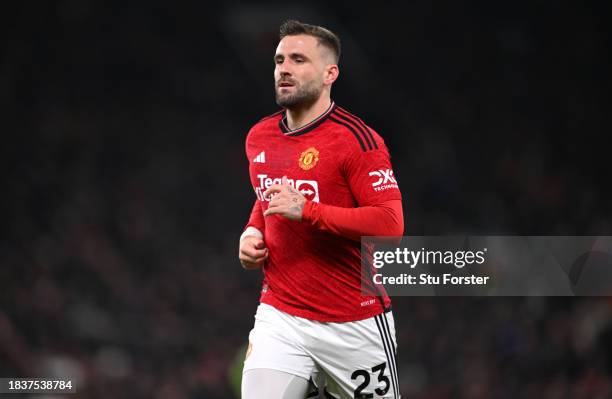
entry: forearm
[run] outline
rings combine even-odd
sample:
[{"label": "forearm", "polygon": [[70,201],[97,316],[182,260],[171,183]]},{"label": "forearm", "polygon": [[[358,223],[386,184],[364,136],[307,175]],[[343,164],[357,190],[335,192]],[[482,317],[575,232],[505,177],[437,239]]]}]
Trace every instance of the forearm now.
[{"label": "forearm", "polygon": [[265,221],[259,200],[255,200],[249,219],[249,220],[245,226],[245,232],[249,227],[257,229],[262,235],[265,228]]},{"label": "forearm", "polygon": [[316,228],[354,240],[359,241],[362,236],[402,236],[404,227],[402,205],[401,200],[391,200],[372,206],[366,206],[354,208],[346,208],[317,203],[310,201],[306,202],[302,215],[302,220]]}]

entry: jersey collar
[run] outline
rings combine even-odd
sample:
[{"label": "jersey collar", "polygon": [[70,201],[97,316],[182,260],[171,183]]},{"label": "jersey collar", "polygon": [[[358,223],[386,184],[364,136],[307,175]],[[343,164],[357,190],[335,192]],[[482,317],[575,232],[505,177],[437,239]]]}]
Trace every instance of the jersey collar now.
[{"label": "jersey collar", "polygon": [[330,105],[325,112],[307,124],[297,129],[293,130],[289,129],[287,125],[286,117],[286,110],[282,112],[282,117],[279,122],[279,126],[284,135],[291,136],[298,136],[307,133],[311,131],[323,123],[328,117],[336,107],[335,103],[332,101]]}]

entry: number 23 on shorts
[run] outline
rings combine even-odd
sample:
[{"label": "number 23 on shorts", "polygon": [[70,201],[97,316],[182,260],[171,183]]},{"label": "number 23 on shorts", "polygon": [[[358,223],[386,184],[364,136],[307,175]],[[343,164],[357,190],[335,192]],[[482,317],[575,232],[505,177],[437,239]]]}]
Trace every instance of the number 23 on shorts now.
[{"label": "number 23 on shorts", "polygon": [[[361,392],[370,384],[370,372],[364,369],[359,369],[354,371],[351,375],[351,380],[359,380],[363,377],[363,380],[357,387],[354,392],[355,398],[362,399],[366,399],[373,398],[375,395]],[[378,373],[377,375],[379,386],[382,382],[382,386],[375,389],[376,394],[382,396],[386,394],[390,387],[390,381],[388,377],[384,375],[387,364],[384,362],[371,368],[371,373]]]}]

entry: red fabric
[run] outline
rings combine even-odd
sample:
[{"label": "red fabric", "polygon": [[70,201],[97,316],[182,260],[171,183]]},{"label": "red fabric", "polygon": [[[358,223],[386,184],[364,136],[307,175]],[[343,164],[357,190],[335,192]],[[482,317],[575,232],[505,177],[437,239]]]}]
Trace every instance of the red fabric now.
[{"label": "red fabric", "polygon": [[261,205],[259,200],[255,200],[250,216],[249,220],[243,230],[244,231],[247,227],[251,226],[257,228],[263,234],[265,227],[265,221],[262,210]]},{"label": "red fabric", "polygon": [[[268,208],[269,200],[262,195],[272,184],[280,184],[282,176],[287,176],[288,182],[309,200],[307,213],[312,221],[292,221],[280,215],[271,215],[264,218],[264,240],[270,254],[262,269],[264,274],[260,300],[292,315],[324,322],[343,322],[365,319],[380,313],[391,304],[383,287],[374,285],[361,271],[361,246],[357,239],[360,233],[399,233],[401,229],[401,195],[393,173],[389,153],[383,139],[360,120],[332,107],[322,116],[298,131],[284,134],[281,121],[284,113],[278,113],[262,120],[250,129],[245,145],[251,182],[262,212]],[[258,212],[253,212],[251,224],[261,226]],[[369,291],[362,293],[362,282]]]},{"label": "red fabric", "polygon": [[403,220],[402,204],[401,200],[389,200],[377,205],[352,208],[345,208],[317,203],[309,201],[305,204],[302,216],[304,221],[322,230],[358,241],[364,236],[402,236],[404,227]]}]

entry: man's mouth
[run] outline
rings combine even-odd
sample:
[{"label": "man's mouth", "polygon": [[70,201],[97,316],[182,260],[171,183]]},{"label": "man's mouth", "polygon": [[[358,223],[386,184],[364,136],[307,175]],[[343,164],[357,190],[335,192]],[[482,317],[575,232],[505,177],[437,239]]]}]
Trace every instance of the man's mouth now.
[{"label": "man's mouth", "polygon": [[293,83],[289,82],[279,82],[278,87],[293,87],[294,85]]}]

